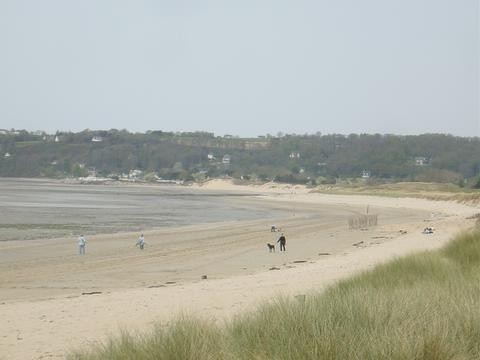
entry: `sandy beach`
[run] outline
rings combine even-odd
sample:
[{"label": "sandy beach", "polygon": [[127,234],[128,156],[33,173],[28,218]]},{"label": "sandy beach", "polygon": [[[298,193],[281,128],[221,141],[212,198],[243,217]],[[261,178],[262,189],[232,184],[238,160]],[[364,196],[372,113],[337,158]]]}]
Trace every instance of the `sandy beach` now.
[{"label": "sandy beach", "polygon": [[[1,241],[0,246],[0,359],[40,359],[63,358],[68,351],[101,341],[123,329],[130,331],[148,331],[156,321],[165,321],[184,312],[221,321],[242,312],[252,310],[262,301],[268,301],[279,295],[292,296],[319,291],[339,280],[393,258],[415,251],[439,248],[459,232],[473,226],[474,220],[467,218],[480,211],[478,207],[449,202],[418,199],[314,194],[304,187],[268,184],[263,186],[239,186],[225,180],[213,180],[198,188],[199,191],[236,192],[248,195],[235,200],[240,207],[276,210],[282,216],[178,226],[144,231],[147,247],[142,251],[135,247],[137,232],[89,235],[85,257],[76,254],[76,239],[65,237],[50,239]],[[348,218],[367,212],[378,215],[378,225],[360,229],[348,229]],[[272,223],[280,227],[287,237],[287,252],[269,253],[266,244],[275,242],[280,233],[269,232]],[[435,228],[434,234],[421,234],[426,225]]]}]

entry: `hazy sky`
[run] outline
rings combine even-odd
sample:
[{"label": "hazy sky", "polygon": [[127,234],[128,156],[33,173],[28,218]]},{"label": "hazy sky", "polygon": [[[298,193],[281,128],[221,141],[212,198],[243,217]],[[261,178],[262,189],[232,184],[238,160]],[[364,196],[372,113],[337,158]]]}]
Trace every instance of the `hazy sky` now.
[{"label": "hazy sky", "polygon": [[290,0],[155,1],[87,0],[0,0],[0,128],[54,131],[58,130],[109,129],[185,131],[203,130],[223,134],[254,136],[269,133],[393,133],[397,134],[448,133],[464,136],[480,136],[479,109],[479,0]]}]

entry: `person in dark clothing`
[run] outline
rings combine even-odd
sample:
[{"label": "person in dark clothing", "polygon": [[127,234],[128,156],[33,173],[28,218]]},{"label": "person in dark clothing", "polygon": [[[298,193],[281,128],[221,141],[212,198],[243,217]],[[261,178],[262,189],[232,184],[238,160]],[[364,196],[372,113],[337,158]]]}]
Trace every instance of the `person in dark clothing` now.
[{"label": "person in dark clothing", "polygon": [[281,244],[280,245],[280,251],[286,251],[285,246],[286,242],[286,238],[283,233],[282,233],[278,240],[277,239],[277,243]]}]

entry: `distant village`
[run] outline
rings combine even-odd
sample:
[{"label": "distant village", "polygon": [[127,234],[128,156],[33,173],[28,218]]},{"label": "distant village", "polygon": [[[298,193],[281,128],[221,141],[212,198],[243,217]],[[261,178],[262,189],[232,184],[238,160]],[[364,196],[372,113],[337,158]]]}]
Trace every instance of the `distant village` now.
[{"label": "distant village", "polygon": [[[148,179],[146,180],[144,171],[137,169],[131,169],[128,173],[114,174],[110,174],[106,177],[99,176],[95,168],[87,168],[88,176],[77,178],[81,183],[85,184],[104,183],[113,181],[130,182],[146,182],[146,181],[164,184],[170,184],[183,185],[186,181],[175,179],[165,179],[154,173],[149,175]],[[207,158],[211,164],[222,165],[226,169],[230,168],[231,156],[228,154],[223,155],[219,161],[213,153],[208,153]],[[98,142],[103,140],[98,138],[94,140],[92,137],[92,142]],[[85,168],[85,164],[78,164],[83,169]],[[201,173],[207,174],[207,170],[201,170]],[[52,165],[56,165],[56,163],[52,163]]]}]

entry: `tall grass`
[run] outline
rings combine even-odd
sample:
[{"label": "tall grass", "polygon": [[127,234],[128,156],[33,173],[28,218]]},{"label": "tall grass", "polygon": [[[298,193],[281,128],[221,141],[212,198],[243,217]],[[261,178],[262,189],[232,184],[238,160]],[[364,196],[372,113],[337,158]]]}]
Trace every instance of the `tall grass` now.
[{"label": "tall grass", "polygon": [[319,186],[310,192],[315,193],[339,194],[348,195],[368,195],[390,197],[403,197],[422,198],[432,200],[454,201],[461,203],[469,203],[478,204],[480,201],[480,191],[476,189],[461,188],[453,184],[410,182],[400,182],[402,183],[380,184],[374,184],[368,185],[363,183],[353,184],[346,184],[323,186]]},{"label": "tall grass", "polygon": [[422,360],[480,359],[480,233],[463,234],[440,251],[422,253],[398,259],[335,285],[323,293],[307,295],[304,301],[293,299],[281,298],[272,303],[262,305],[254,312],[242,315],[227,324],[219,325],[186,317],[177,320],[166,326],[159,326],[151,334],[133,337],[125,334],[119,338],[85,352],[71,354],[70,359],[292,359],[415,359]]},{"label": "tall grass", "polygon": [[223,359],[222,353],[224,347],[222,343],[223,338],[219,328],[207,321],[184,316],[180,316],[166,326],[158,324],[152,332],[140,334],[130,334],[123,332],[119,338],[111,339],[104,344],[95,346],[90,350],[73,353],[67,357],[71,359],[87,359],[92,360],[115,359],[146,359],[150,360],[163,359],[167,360],[182,359],[204,359],[206,360]]}]

